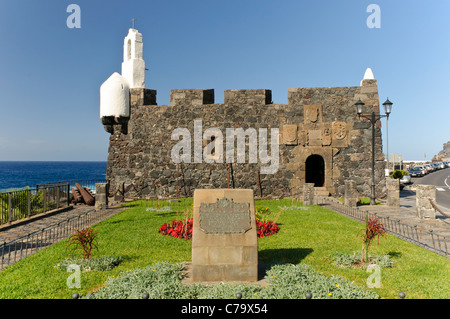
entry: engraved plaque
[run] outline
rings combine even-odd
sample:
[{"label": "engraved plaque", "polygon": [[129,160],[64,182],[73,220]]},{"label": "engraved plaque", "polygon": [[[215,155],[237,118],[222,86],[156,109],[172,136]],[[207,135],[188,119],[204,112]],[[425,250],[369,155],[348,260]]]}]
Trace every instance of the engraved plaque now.
[{"label": "engraved plaque", "polygon": [[199,226],[202,231],[208,234],[210,234],[244,233],[253,227],[251,227],[250,203],[236,203],[231,199],[229,200],[225,197],[221,199],[217,199],[216,203],[211,204],[203,203],[200,204],[199,213]]}]

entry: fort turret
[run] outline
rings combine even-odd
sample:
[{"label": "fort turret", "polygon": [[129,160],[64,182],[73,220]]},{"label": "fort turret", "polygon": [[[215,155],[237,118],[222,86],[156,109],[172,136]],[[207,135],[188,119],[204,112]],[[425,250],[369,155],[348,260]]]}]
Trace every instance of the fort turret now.
[{"label": "fort turret", "polygon": [[145,62],[143,59],[143,48],[142,35],[134,27],[129,29],[128,35],[124,38],[122,70],[122,75],[116,72],[111,75],[100,87],[100,117],[106,131],[112,134],[114,131],[114,125],[120,125],[120,129],[122,133],[127,133],[127,126],[130,115],[130,89],[140,89],[145,87]]}]

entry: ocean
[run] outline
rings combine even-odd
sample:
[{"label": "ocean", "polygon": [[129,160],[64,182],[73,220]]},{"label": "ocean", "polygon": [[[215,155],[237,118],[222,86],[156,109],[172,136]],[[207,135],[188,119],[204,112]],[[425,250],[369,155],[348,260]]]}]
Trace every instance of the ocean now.
[{"label": "ocean", "polygon": [[26,187],[35,188],[36,184],[75,180],[100,180],[105,179],[106,173],[106,162],[53,162],[49,161],[45,162],[29,161],[25,162],[21,161],[0,161],[0,191],[4,191],[13,188],[19,188]]}]

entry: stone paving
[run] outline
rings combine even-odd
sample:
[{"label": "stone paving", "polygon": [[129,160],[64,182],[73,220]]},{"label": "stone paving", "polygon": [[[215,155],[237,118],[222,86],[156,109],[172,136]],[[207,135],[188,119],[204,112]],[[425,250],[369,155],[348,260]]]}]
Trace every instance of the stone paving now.
[{"label": "stone paving", "polygon": [[445,257],[450,258],[450,219],[446,215],[450,215],[450,209],[437,204],[437,208],[445,214],[444,216],[438,211],[436,211],[436,218],[423,219],[418,217],[416,210],[416,193],[409,189],[405,189],[400,192],[400,207],[390,206],[383,200],[377,200],[383,205],[364,205],[356,207],[350,207],[331,197],[318,197],[316,201],[319,205],[339,213],[350,218],[363,222],[367,213],[381,217],[381,221],[390,233],[404,240],[424,248],[428,249]]},{"label": "stone paving", "polygon": [[[377,213],[378,216],[387,217],[394,220],[400,220],[400,222],[411,226],[417,226],[427,230],[433,230],[434,233],[450,238],[450,219],[442,215],[438,212],[436,212],[436,219],[422,219],[417,216],[415,201],[416,200],[414,191],[404,190],[400,194],[400,207],[391,207],[384,205],[366,206],[360,208],[371,213]],[[441,210],[445,212],[449,210],[438,206]]]}]

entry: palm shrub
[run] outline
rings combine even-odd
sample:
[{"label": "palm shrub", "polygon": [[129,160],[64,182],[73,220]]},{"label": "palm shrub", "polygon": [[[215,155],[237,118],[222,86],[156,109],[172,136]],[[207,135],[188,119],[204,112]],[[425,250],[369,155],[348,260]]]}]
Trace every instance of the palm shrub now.
[{"label": "palm shrub", "polygon": [[81,230],[75,229],[76,230],[75,234],[71,235],[68,241],[66,248],[67,250],[71,250],[74,252],[81,249],[81,254],[83,258],[83,261],[87,259],[92,260],[92,253],[93,249],[99,249],[96,242],[97,236],[97,231],[96,233],[97,228],[89,227]]},{"label": "palm shrub", "polygon": [[381,217],[375,218],[374,216],[368,217],[366,214],[366,227],[358,232],[358,236],[362,231],[364,231],[362,236],[363,238],[362,255],[361,262],[368,262],[368,251],[374,238],[377,237],[378,243],[381,236],[386,237],[386,231],[383,224],[379,221]]}]

